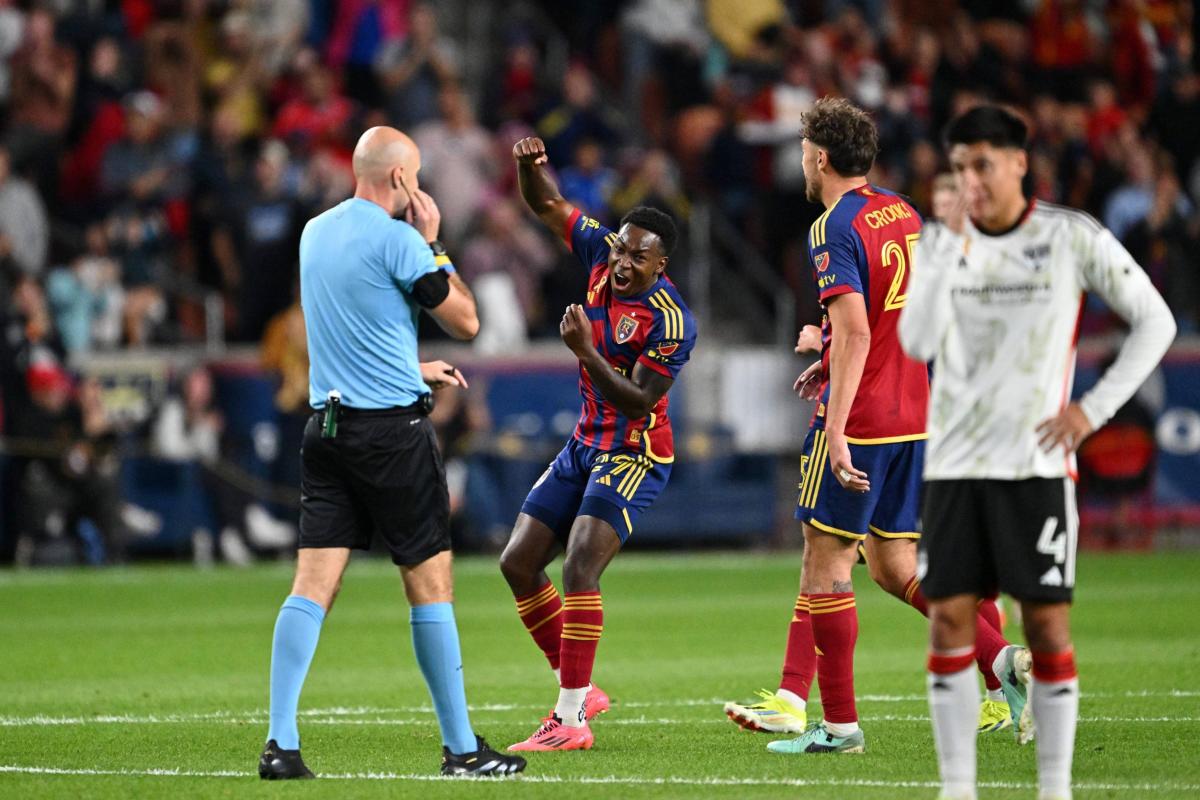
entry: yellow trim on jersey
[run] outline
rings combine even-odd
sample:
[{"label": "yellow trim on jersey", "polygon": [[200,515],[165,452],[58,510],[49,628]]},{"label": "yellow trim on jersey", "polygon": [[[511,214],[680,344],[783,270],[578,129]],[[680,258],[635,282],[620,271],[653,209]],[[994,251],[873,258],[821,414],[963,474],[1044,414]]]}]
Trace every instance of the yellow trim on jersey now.
[{"label": "yellow trim on jersey", "polygon": [[682,311],[665,290],[659,290],[649,297],[649,302],[664,315],[664,338],[668,340],[682,340],[684,331],[684,319]]},{"label": "yellow trim on jersey", "polygon": [[810,231],[810,237],[812,242],[811,247],[814,248],[824,245],[826,240],[826,221],[839,202],[841,198],[838,198],[812,225]]},{"label": "yellow trim on jersey", "polygon": [[676,323],[676,339],[683,339],[684,335],[684,316],[681,309],[667,291],[661,289],[657,294],[661,299],[666,307],[673,313]]},{"label": "yellow trim on jersey", "polygon": [[646,427],[642,432],[642,436],[644,447],[646,457],[655,462],[665,464],[673,463],[674,459],[673,455],[665,458],[657,455],[653,452],[650,434],[655,425],[657,417],[652,411],[649,415],[649,422]]},{"label": "yellow trim on jersey", "polygon": [[872,525],[868,525],[869,531],[880,537],[888,539],[917,539],[921,538],[921,532],[890,532],[884,531]]},{"label": "yellow trim on jersey", "polygon": [[673,321],[668,313],[663,307],[655,294],[650,296],[648,300],[651,305],[662,313],[664,325],[664,334],[666,338],[673,338],[671,334],[673,330]]},{"label": "yellow trim on jersey", "polygon": [[622,507],[621,510],[629,533],[632,534],[632,524],[631,519],[626,508]]},{"label": "yellow trim on jersey", "polygon": [[446,255],[436,255],[435,258],[435,266],[440,267],[444,266],[451,263],[451,259]]},{"label": "yellow trim on jersey", "polygon": [[845,437],[848,443],[859,445],[875,445],[916,441],[928,439],[928,432],[923,433],[879,438],[869,438]]},{"label": "yellow trim on jersey", "polygon": [[859,534],[832,527],[819,522],[815,519],[810,517],[807,524],[808,524],[821,531],[846,538],[856,541],[861,541],[866,538],[866,534]]}]

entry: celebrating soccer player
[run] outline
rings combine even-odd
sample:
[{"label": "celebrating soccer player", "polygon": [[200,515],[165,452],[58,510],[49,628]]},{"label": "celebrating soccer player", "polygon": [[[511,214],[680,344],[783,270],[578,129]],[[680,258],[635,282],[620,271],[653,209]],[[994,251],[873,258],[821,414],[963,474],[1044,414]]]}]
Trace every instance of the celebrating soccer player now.
[{"label": "celebrating soccer player", "polygon": [[[1034,678],[1029,704],[1038,729],[1037,756],[1040,800],[1068,800],[1079,693],[1068,619],[1074,584],[1078,518],[1075,505],[1074,452],[1086,436],[1105,422],[1133,395],[1167,350],[1176,330],[1170,312],[1144,272],[1112,234],[1086,213],[1025,197],[1021,186],[1027,167],[1025,122],[998,106],[980,106],[951,121],[944,136],[966,214],[949,216],[947,225],[931,225],[918,246],[909,299],[898,329],[906,352],[919,360],[936,360],[928,425],[923,551],[931,621],[928,690],[944,800],[975,800],[977,762],[971,714],[978,691],[970,671],[976,599],[999,588],[1020,601]],[[1079,320],[1085,291],[1095,291],[1131,328],[1116,361],[1080,400],[1070,403]]]},{"label": "celebrating soccer player", "polygon": [[[525,138],[513,145],[522,197],[548,228],[563,236],[568,247],[588,271],[586,303],[568,306],[560,324],[561,337],[578,359],[583,407],[574,435],[529,492],[499,565],[513,592],[520,617],[557,676],[561,690],[553,712],[527,740],[512,746],[510,750],[570,750],[591,748],[594,738],[587,721],[610,706],[608,697],[590,682],[603,622],[599,577],[634,529],[635,521],[666,486],[674,456],[667,392],[689,358],[697,335],[693,317],[664,271],[677,237],[675,224],[663,211],[639,206],[625,215],[616,233],[583,214],[563,198],[548,171],[545,146],[539,138]],[[544,569],[564,549],[562,598]]]},{"label": "celebrating soccer player", "polygon": [[[927,366],[904,355],[896,333],[897,318],[906,301],[907,269],[922,227],[920,217],[904,198],[870,185],[865,178],[878,151],[876,127],[868,115],[844,99],[820,99],[804,117],[802,148],[808,199],[827,208],[811,227],[809,244],[821,301],[825,308],[822,357],[796,380],[797,392],[819,402],[805,444],[796,518],[802,521],[805,541],[800,590],[791,622],[781,684],[777,693],[760,692],[760,703],[724,705],[728,717],[747,730],[803,733],[796,739],[770,742],[767,749],[780,753],[863,753],[866,741],[858,723],[853,682],[853,658],[858,626],[851,574],[862,541],[871,577],[885,590],[926,614],[926,604],[917,575],[916,547],[919,497],[929,388]],[[992,693],[981,715],[980,730],[1029,725],[1024,709],[1028,653],[1006,643],[996,627],[982,621],[972,649]],[[806,705],[814,674],[820,682],[824,720],[808,728]]]}]

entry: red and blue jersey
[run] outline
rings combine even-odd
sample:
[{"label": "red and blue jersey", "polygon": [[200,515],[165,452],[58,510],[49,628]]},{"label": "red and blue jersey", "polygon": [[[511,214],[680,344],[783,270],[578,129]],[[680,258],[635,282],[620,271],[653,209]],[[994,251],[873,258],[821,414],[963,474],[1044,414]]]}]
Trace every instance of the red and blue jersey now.
[{"label": "red and blue jersey", "polygon": [[[844,431],[851,444],[875,444],[925,438],[929,391],[928,366],[909,358],[901,347],[897,331],[900,310],[905,304],[909,270],[922,223],[919,213],[901,196],[866,184],[844,194],[813,223],[809,237],[810,253],[822,305],[839,295],[854,292],[864,297],[871,331],[871,344],[863,373]],[[824,383],[814,425],[823,426],[824,412],[829,399],[829,369],[831,325],[827,314],[822,325]]]},{"label": "red and blue jersey", "polygon": [[[663,274],[646,292],[624,298],[614,294],[609,279],[609,254],[618,234],[576,210],[568,218],[562,235],[571,251],[589,271],[584,309],[592,325],[592,341],[598,352],[615,369],[629,377],[637,363],[674,380],[689,359],[696,339],[696,323],[675,285]],[[630,449],[666,464],[674,460],[673,433],[668,413],[669,397],[664,393],[649,415],[641,419],[628,419],[606,400],[581,364],[579,385],[583,406],[573,437],[583,444],[603,451]]]}]

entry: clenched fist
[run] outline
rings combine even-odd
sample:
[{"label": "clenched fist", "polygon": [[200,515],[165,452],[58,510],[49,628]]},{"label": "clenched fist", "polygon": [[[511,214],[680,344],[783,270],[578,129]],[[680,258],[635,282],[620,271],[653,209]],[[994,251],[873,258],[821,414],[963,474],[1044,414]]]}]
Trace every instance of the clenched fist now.
[{"label": "clenched fist", "polygon": [[544,142],[538,137],[527,137],[515,142],[513,149],[514,158],[520,163],[525,164],[541,165],[549,162]]}]

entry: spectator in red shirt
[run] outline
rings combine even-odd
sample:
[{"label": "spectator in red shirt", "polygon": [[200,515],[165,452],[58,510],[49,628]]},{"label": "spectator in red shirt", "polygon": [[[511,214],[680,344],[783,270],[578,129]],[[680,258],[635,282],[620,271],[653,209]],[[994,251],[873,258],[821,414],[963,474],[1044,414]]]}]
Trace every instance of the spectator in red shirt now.
[{"label": "spectator in red shirt", "polygon": [[313,64],[303,78],[303,96],[287,103],[280,109],[273,127],[273,135],[294,144],[311,146],[335,139],[349,120],[353,112],[353,104],[339,92],[334,75],[325,67]]}]

